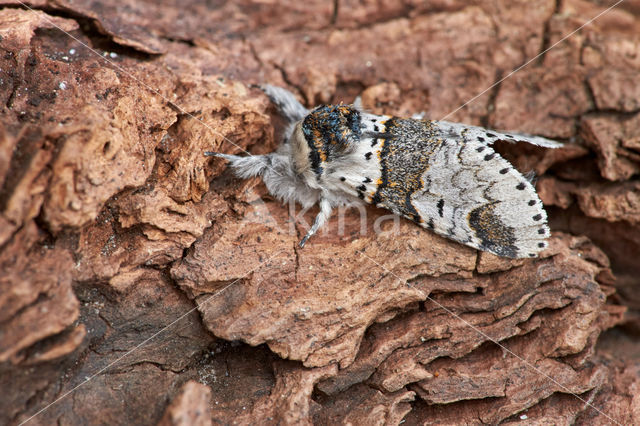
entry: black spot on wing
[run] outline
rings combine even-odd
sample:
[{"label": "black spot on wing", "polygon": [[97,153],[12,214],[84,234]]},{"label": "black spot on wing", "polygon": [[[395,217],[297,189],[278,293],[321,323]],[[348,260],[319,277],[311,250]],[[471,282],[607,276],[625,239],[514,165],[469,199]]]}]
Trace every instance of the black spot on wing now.
[{"label": "black spot on wing", "polygon": [[524,190],[526,187],[526,186],[523,182],[519,183],[516,187],[516,189],[520,190]]},{"label": "black spot on wing", "polygon": [[443,217],[443,208],[445,203],[444,199],[440,199],[437,204],[438,212],[439,216],[442,217]]}]

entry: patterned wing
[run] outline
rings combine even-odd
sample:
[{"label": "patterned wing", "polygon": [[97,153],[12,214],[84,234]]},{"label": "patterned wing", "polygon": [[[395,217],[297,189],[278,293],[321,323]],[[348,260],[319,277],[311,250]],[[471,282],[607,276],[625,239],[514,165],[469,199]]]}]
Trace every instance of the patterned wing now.
[{"label": "patterned wing", "polygon": [[476,132],[464,131],[452,131],[451,127],[436,122],[412,120],[390,119],[385,124],[388,135],[381,160],[382,178],[374,197],[374,203],[409,218],[439,234],[475,248],[509,258],[534,257],[547,246],[546,239],[550,234],[546,223],[546,215],[541,202],[530,182],[486,143],[478,140]]},{"label": "patterned wing", "polygon": [[468,139],[474,139],[483,144],[489,145],[499,140],[515,143],[516,142],[523,142],[546,148],[558,148],[563,146],[562,143],[538,136],[515,133],[511,133],[485,129],[485,128],[444,121],[438,121],[437,123],[442,132],[454,136],[462,136],[462,133]]}]

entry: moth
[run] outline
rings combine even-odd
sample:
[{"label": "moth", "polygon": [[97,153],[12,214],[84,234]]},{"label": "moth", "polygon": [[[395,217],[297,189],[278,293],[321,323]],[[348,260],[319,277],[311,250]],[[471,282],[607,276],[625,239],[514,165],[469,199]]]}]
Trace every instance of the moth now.
[{"label": "moth", "polygon": [[283,202],[296,201],[306,208],[319,204],[319,211],[312,225],[300,243],[300,247],[325,224],[335,207],[366,203],[384,208],[438,234],[474,248],[510,258],[534,257],[547,246],[546,238],[550,235],[545,210],[532,184],[506,160],[492,149],[491,144],[498,140],[528,143],[549,148],[560,147],[560,143],[540,137],[492,131],[479,127],[450,122],[376,115],[364,111],[357,100],[353,105],[321,105],[310,111],[300,104],[292,93],[279,87],[267,85],[260,87],[280,111],[288,125],[284,135],[284,142],[275,152],[264,155],[239,156],[205,151],[206,156],[216,156],[226,159],[236,176],[243,178],[260,176],[271,194]]}]

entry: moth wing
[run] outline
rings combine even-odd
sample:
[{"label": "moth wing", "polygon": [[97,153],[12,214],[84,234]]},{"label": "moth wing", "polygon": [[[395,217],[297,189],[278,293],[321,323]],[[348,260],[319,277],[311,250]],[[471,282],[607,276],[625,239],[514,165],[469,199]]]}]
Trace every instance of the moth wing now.
[{"label": "moth wing", "polygon": [[559,148],[563,146],[562,143],[539,136],[517,133],[505,132],[490,130],[480,127],[444,121],[438,121],[437,123],[444,133],[468,139],[474,139],[479,142],[486,145],[490,145],[499,140],[507,141],[512,143],[523,142],[546,148]]},{"label": "moth wing", "polygon": [[411,195],[411,203],[420,216],[421,224],[439,234],[475,248],[509,258],[534,257],[547,246],[546,239],[550,233],[546,223],[547,217],[541,202],[532,184],[506,160],[487,145],[473,139],[465,141],[461,138],[447,137],[432,157],[422,177],[424,187]]}]

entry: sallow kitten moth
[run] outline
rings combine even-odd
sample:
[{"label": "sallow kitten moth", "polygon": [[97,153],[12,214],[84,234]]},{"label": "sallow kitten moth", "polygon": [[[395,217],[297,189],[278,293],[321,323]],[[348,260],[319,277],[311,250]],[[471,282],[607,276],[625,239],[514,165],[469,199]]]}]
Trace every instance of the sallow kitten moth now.
[{"label": "sallow kitten moth", "polygon": [[335,207],[360,203],[369,203],[389,210],[441,235],[475,248],[510,258],[534,257],[547,246],[546,238],[550,235],[545,210],[532,184],[506,160],[491,148],[491,144],[498,140],[528,143],[550,148],[560,147],[560,143],[539,137],[512,133],[508,134],[457,123],[369,114],[358,105],[321,105],[310,111],[300,104],[293,94],[282,88],[266,85],[260,87],[278,108],[289,125],[285,133],[285,141],[274,153],[243,157],[211,152],[204,153],[226,159],[237,176],[243,178],[260,176],[271,194],[283,202],[294,201],[307,208],[319,203],[320,210],[311,227],[301,242],[300,247],[326,222]]}]

